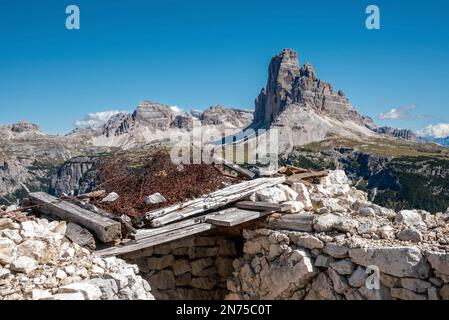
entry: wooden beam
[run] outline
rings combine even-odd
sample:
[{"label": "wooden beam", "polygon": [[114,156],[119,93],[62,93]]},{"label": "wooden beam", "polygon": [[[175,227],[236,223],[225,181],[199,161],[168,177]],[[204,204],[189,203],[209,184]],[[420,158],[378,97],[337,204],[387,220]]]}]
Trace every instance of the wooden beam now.
[{"label": "wooden beam", "polygon": [[182,229],[172,230],[172,231],[157,235],[153,237],[146,238],[141,240],[137,240],[131,243],[121,246],[108,248],[106,249],[95,251],[93,253],[98,256],[114,256],[121,255],[127,253],[136,251],[168,242],[184,238],[193,235],[207,231],[215,228],[212,224],[206,223],[201,223]]},{"label": "wooden beam", "polygon": [[229,169],[234,171],[243,176],[252,180],[256,177],[255,173],[240,166],[236,164],[221,157],[215,156],[214,159],[214,163],[223,165]]},{"label": "wooden beam", "polygon": [[327,170],[325,171],[314,172],[306,173],[301,173],[295,174],[291,176],[287,177],[287,181],[288,181],[291,183],[302,182],[300,181],[308,179],[321,178],[326,177],[329,173]]},{"label": "wooden beam", "polygon": [[212,212],[212,213],[204,215],[199,216],[170,224],[162,227],[157,228],[145,229],[137,229],[135,236],[135,240],[140,240],[151,237],[161,234],[176,230],[178,230],[195,225],[206,222],[209,217],[213,217],[222,214],[222,212]]},{"label": "wooden beam", "polygon": [[292,206],[289,204],[280,204],[265,202],[243,201],[242,201],[235,204],[237,208],[262,211],[287,212],[286,211],[292,210]]},{"label": "wooden beam", "polygon": [[221,211],[221,214],[207,218],[207,222],[208,222],[214,225],[219,226],[232,227],[250,221],[260,218],[269,214],[274,213],[269,211],[260,212],[254,211],[244,210],[236,208],[230,208]]},{"label": "wooden beam", "polygon": [[36,192],[29,195],[30,200],[33,204],[39,206],[34,210],[47,214],[56,216],[66,221],[75,223],[91,231],[101,241],[105,243],[112,242],[121,238],[121,223],[85,209],[81,208],[76,205],[66,201],[62,201],[55,197],[43,192]]}]

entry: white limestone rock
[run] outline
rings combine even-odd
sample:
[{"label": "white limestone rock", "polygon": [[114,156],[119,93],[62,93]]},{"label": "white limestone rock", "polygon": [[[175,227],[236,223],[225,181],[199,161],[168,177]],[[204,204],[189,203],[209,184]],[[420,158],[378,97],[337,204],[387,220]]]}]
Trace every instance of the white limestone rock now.
[{"label": "white limestone rock", "polygon": [[430,270],[425,260],[423,255],[419,249],[415,247],[380,247],[378,248],[361,248],[349,250],[349,255],[355,263],[366,267],[373,265],[377,266],[381,272],[398,277],[410,277],[424,279],[428,277],[430,273]]},{"label": "white limestone rock", "polygon": [[293,183],[292,188],[298,195],[296,199],[298,201],[302,202],[304,206],[305,210],[310,210],[314,207],[310,198],[310,194],[306,186],[302,183]]},{"label": "white limestone rock", "polygon": [[144,201],[147,205],[156,204],[162,203],[167,201],[166,198],[159,193],[154,193],[154,194],[147,196],[144,199]]},{"label": "white limestone rock", "polygon": [[396,218],[395,220],[397,223],[401,223],[409,227],[416,227],[425,226],[425,225],[420,214],[415,210],[402,210],[396,214]]},{"label": "white limestone rock", "polygon": [[405,228],[405,229],[398,233],[397,235],[398,239],[402,240],[403,241],[409,241],[418,243],[422,241],[422,236],[421,232],[420,232],[414,228]]},{"label": "white limestone rock", "polygon": [[284,202],[288,200],[283,190],[277,187],[273,187],[264,189],[261,190],[256,192],[256,197],[258,201],[273,203],[279,203]]},{"label": "white limestone rock", "polygon": [[11,267],[10,265],[11,270],[22,273],[28,274],[35,270],[38,266],[38,265],[37,261],[32,258],[26,256],[22,256],[15,259],[11,262]]},{"label": "white limestone rock", "polygon": [[96,286],[87,282],[82,282],[78,283],[75,283],[60,287],[58,291],[58,293],[79,293],[83,294],[85,300],[97,300],[101,298],[102,294],[101,290]]},{"label": "white limestone rock", "polygon": [[114,202],[119,199],[119,195],[117,193],[113,192],[112,192],[111,193],[110,192],[107,196],[100,201],[103,203],[110,203]]}]

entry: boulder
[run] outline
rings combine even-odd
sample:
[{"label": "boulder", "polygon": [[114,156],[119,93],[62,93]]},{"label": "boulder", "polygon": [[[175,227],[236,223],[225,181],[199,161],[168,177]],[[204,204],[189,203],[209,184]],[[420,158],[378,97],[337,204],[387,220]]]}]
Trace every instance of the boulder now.
[{"label": "boulder", "polygon": [[154,193],[154,194],[147,196],[144,199],[144,201],[147,205],[156,204],[162,203],[167,201],[166,198],[159,193]]},{"label": "boulder", "polygon": [[306,186],[302,183],[293,183],[292,188],[298,195],[296,199],[298,201],[302,202],[306,210],[310,210],[314,207],[310,198],[310,194]]},{"label": "boulder", "polygon": [[15,226],[15,224],[11,219],[7,218],[0,218],[0,230],[9,229],[17,229],[13,226]]},{"label": "boulder", "polygon": [[333,258],[330,257],[325,255],[318,255],[315,261],[315,264],[313,264],[317,267],[320,267],[325,268],[329,267],[332,262],[333,262]]},{"label": "boulder", "polygon": [[5,237],[11,240],[16,244],[20,244],[21,243],[23,239],[22,238],[17,230],[6,229],[4,230],[0,230],[0,235],[3,237]]},{"label": "boulder", "polygon": [[10,269],[17,272],[28,274],[35,270],[36,269],[38,265],[37,261],[32,258],[26,256],[22,256],[13,260],[11,263]]},{"label": "boulder", "polygon": [[292,214],[301,212],[302,211],[306,208],[305,207],[303,203],[299,201],[288,201],[283,204],[290,205],[291,207],[291,209],[286,212],[291,213],[293,213]]},{"label": "boulder", "polygon": [[363,207],[365,208],[361,208],[358,212],[358,215],[366,217],[374,217],[376,214],[375,210],[373,208],[369,207]]},{"label": "boulder", "polygon": [[147,265],[150,270],[160,270],[173,266],[175,259],[173,255],[167,255],[160,257],[161,258],[155,257],[147,258]]},{"label": "boulder", "polygon": [[300,246],[309,249],[320,249],[324,248],[324,244],[321,240],[314,236],[309,234],[298,235],[297,244]]},{"label": "boulder", "polygon": [[360,266],[358,266],[356,270],[353,272],[349,278],[349,284],[353,287],[359,288],[365,285],[367,277],[366,269]]},{"label": "boulder", "polygon": [[405,228],[405,229],[398,233],[397,235],[398,239],[402,240],[402,241],[421,242],[422,240],[422,236],[421,232],[420,232],[414,228]]},{"label": "boulder", "polygon": [[0,254],[7,256],[10,256],[15,248],[15,244],[11,239],[1,238],[0,239]]},{"label": "boulder", "polygon": [[114,202],[119,199],[119,195],[117,193],[113,192],[112,192],[111,193],[110,192],[107,196],[100,201],[103,203],[110,203]]},{"label": "boulder", "polygon": [[42,300],[47,299],[53,296],[49,290],[33,289],[35,290],[32,290],[32,300]]},{"label": "boulder", "polygon": [[182,275],[186,273],[191,271],[191,268],[188,260],[184,259],[178,259],[173,265],[174,274],[177,276]]},{"label": "boulder", "polygon": [[338,297],[333,289],[332,283],[328,276],[324,272],[320,272],[314,280],[312,284],[312,288],[309,292],[305,298],[305,300],[337,300]]},{"label": "boulder", "polygon": [[404,224],[405,225],[409,227],[414,227],[425,226],[425,225],[420,214],[415,210],[402,210],[396,214],[395,222]]},{"label": "boulder", "polygon": [[403,278],[399,281],[401,281],[401,286],[406,289],[411,290],[418,293],[426,293],[428,290],[432,285],[431,283],[419,279],[413,278]]},{"label": "boulder", "polygon": [[172,271],[168,270],[162,270],[151,276],[148,280],[152,289],[162,289],[160,290],[172,289],[174,288],[176,284],[175,277]]},{"label": "boulder", "polygon": [[418,294],[410,290],[402,288],[392,288],[391,291],[391,296],[398,299],[403,300],[427,300],[427,296]]},{"label": "boulder", "polygon": [[267,292],[263,299],[273,299],[278,298],[287,290],[292,286],[302,286],[309,282],[312,278],[316,276],[317,271],[314,267],[311,259],[305,251],[301,250],[294,250],[291,255],[290,261],[294,261],[291,265],[287,260],[279,260],[275,263],[263,268],[260,273],[260,278],[263,282],[261,289]]},{"label": "boulder", "polygon": [[203,258],[205,259],[201,259],[193,261],[190,263],[192,272],[193,275],[197,275],[203,270],[213,265],[214,264],[214,260],[211,258]]},{"label": "boulder", "polygon": [[284,191],[278,187],[270,187],[272,188],[267,188],[260,190],[256,192],[256,197],[258,201],[273,203],[280,203],[288,200],[286,196]]},{"label": "boulder", "polygon": [[345,258],[348,256],[348,252],[349,248],[343,245],[331,243],[327,243],[323,251],[327,254],[335,258],[340,258],[338,259]]},{"label": "boulder", "polygon": [[46,250],[47,245],[42,241],[38,240],[34,240],[28,239],[30,240],[26,240],[19,245],[17,247],[17,251],[18,255],[34,258],[32,259],[38,259],[43,256]]},{"label": "boulder", "polygon": [[327,214],[318,217],[315,222],[313,228],[319,232],[327,232],[333,230],[335,230],[346,233],[347,232],[353,232],[358,226],[358,221],[354,220],[337,216],[333,214]]},{"label": "boulder", "polygon": [[449,284],[444,285],[439,291],[439,294],[443,300],[449,300]]},{"label": "boulder", "polygon": [[277,187],[284,191],[286,197],[288,201],[293,201],[297,200],[298,196],[299,196],[297,192],[292,189],[288,186],[281,184]]},{"label": "boulder", "polygon": [[430,274],[430,269],[426,262],[424,257],[419,249],[415,247],[380,247],[378,248],[361,248],[349,250],[349,255],[355,263],[366,267],[373,265],[378,267],[381,272],[398,277],[410,277],[423,279],[428,277]]},{"label": "boulder", "polygon": [[346,278],[342,276],[337,272],[334,269],[330,268],[329,270],[328,268],[329,277],[332,281],[333,285],[333,289],[338,293],[340,294],[344,294],[349,288],[348,282],[347,282]]},{"label": "boulder", "polygon": [[433,269],[441,273],[449,276],[449,253],[428,252],[426,255],[429,262]]},{"label": "boulder", "polygon": [[60,287],[58,291],[58,293],[79,293],[83,294],[85,300],[97,300],[101,298],[102,294],[101,290],[95,285],[88,282],[81,282],[79,283],[75,283]]},{"label": "boulder", "polygon": [[381,285],[379,289],[368,289],[365,285],[358,289],[360,293],[365,299],[370,300],[390,300],[392,299],[390,289],[382,285]]},{"label": "boulder", "polygon": [[331,263],[330,266],[333,269],[341,275],[350,275],[353,273],[355,266],[351,259],[344,259],[342,260],[341,260]]}]

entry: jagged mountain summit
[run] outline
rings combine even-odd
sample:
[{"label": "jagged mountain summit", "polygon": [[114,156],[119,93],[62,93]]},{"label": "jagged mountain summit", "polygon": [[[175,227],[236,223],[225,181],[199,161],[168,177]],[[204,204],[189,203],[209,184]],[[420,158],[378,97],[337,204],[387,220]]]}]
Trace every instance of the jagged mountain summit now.
[{"label": "jagged mountain summit", "polygon": [[370,117],[362,116],[351,104],[342,90],[334,91],[331,84],[319,79],[313,66],[307,63],[300,67],[297,52],[291,49],[286,49],[273,57],[268,68],[268,79],[266,87],[262,89],[255,102],[255,114],[254,121],[252,126],[258,128],[275,128],[279,130],[281,145],[288,147],[302,145],[321,140],[334,135],[354,139],[367,139],[381,135],[410,140],[416,140],[416,136],[409,130],[404,130],[385,127],[379,128]]},{"label": "jagged mountain summit", "polygon": [[315,141],[322,140],[332,134],[351,137],[370,136],[375,134],[372,130],[368,129],[364,119],[350,103],[342,90],[335,92],[330,84],[319,79],[312,65],[306,64],[300,67],[296,51],[289,49],[284,49],[281,53],[273,57],[269,66],[267,86],[262,90],[255,102],[255,114],[254,127],[260,127],[277,128],[280,132],[281,144],[292,146],[305,144]]}]

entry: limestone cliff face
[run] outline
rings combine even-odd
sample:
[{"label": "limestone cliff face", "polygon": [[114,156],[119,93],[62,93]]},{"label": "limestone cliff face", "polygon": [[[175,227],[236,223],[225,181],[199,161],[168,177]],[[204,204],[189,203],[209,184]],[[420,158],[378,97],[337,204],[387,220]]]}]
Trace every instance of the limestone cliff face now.
[{"label": "limestone cliff face", "polygon": [[364,121],[360,114],[351,106],[343,91],[334,92],[331,85],[319,79],[312,65],[309,64],[299,67],[298,57],[296,52],[290,49],[284,49],[281,53],[273,57],[269,66],[269,72],[267,86],[262,91],[256,100],[255,105],[255,123],[261,126],[267,126],[276,121],[276,118],[290,106],[295,105],[299,108],[309,108],[313,110],[318,114],[327,116],[333,119],[344,121],[351,121],[358,125],[363,126]]},{"label": "limestone cliff face", "polygon": [[269,66],[268,73],[268,80],[266,88],[262,89],[261,93],[256,100],[255,113],[255,123],[266,124],[271,123],[278,114],[285,110],[285,108],[293,102],[294,98],[292,93],[295,80],[299,75],[300,71],[297,54],[295,51],[288,49],[284,49],[280,54],[273,57]]}]

